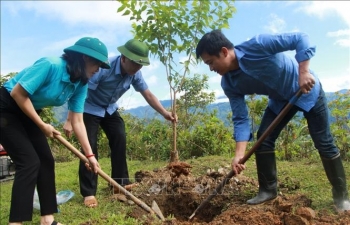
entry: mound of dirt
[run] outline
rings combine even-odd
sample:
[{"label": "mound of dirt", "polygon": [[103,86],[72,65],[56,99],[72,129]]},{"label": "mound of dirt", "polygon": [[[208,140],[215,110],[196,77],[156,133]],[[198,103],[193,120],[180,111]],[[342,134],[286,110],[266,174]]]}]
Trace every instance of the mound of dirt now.
[{"label": "mound of dirt", "polygon": [[[228,172],[227,169],[220,168],[216,171],[208,170],[206,175],[198,177],[193,177],[190,172],[191,166],[186,163],[181,162],[169,164],[166,168],[151,171],[139,171],[135,173],[135,180],[141,184],[132,190],[132,194],[150,206],[154,200],[158,205],[164,216],[172,218],[161,223],[157,218],[152,218],[149,213],[136,205],[129,216],[135,218],[145,218],[143,224],[185,225],[200,224],[217,225],[221,224],[260,225],[322,225],[330,224],[339,225],[346,225],[350,224],[350,212],[338,213],[331,214],[326,212],[316,212],[311,207],[311,200],[302,195],[289,195],[281,194],[275,199],[259,205],[252,206],[245,203],[247,199],[253,197],[256,193],[258,184],[256,180],[240,175],[229,180],[221,193],[212,198],[202,209],[198,210],[194,217],[190,220],[189,218],[201,203],[207,198],[226,176]],[[288,188],[296,188],[297,185],[293,184]],[[281,182],[280,189],[286,185]]]}]

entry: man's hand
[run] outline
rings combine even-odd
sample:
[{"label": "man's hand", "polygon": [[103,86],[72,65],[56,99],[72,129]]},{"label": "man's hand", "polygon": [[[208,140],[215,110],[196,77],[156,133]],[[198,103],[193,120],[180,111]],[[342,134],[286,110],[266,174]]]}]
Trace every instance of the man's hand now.
[{"label": "man's hand", "polygon": [[234,171],[236,175],[240,174],[246,167],[244,164],[240,164],[239,161],[244,157],[234,157],[232,160],[231,166],[233,171]]},{"label": "man's hand", "polygon": [[246,141],[239,141],[241,142],[236,142],[236,145],[235,156],[232,160],[231,166],[233,171],[234,171],[236,175],[239,174],[246,168],[244,164],[240,164],[239,161],[244,157],[248,142]]},{"label": "man's hand", "polygon": [[166,111],[166,113],[164,113],[163,117],[168,120],[173,122],[177,122],[178,120],[178,119],[177,115],[174,116],[172,112]]},{"label": "man's hand", "polygon": [[313,87],[315,83],[315,79],[314,79],[313,75],[308,72],[301,72],[299,75],[299,84],[300,88],[304,94],[306,94],[310,92]]},{"label": "man's hand", "polygon": [[298,80],[300,89],[301,89],[302,93],[307,94],[309,93],[315,84],[315,79],[313,75],[309,73],[309,60],[305,60],[307,61],[299,62],[299,76]]}]

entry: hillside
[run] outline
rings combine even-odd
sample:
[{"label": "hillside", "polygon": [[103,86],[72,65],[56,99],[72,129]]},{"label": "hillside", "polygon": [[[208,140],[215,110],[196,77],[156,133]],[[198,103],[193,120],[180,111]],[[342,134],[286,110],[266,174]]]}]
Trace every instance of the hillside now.
[{"label": "hillside", "polygon": [[[153,108],[148,105],[146,106],[142,106],[126,110],[125,111],[126,113],[130,113],[130,114],[139,118],[162,118]],[[213,104],[208,105],[207,110],[211,111],[216,110],[217,110],[217,112],[218,118],[225,122],[226,125],[229,121],[227,121],[227,116],[231,111],[230,106],[227,99],[227,102],[211,103]],[[55,115],[57,119],[61,124],[65,121],[67,114],[67,106],[65,105],[63,106],[54,108]],[[328,99],[328,101],[333,101],[336,97],[335,92],[327,92],[326,95]],[[164,100],[159,102],[166,108],[170,108],[171,104],[170,100]],[[339,91],[341,93],[345,93],[349,90],[348,89],[344,89]],[[221,97],[220,99],[221,101],[225,99],[225,97]]]}]

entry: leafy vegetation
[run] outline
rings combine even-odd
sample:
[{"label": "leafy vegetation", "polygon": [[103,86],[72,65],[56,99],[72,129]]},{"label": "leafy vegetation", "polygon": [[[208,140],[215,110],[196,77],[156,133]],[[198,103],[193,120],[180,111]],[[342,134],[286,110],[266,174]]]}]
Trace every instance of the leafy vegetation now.
[{"label": "leafy vegetation", "polygon": [[[178,115],[179,119],[177,133],[177,147],[181,150],[180,159],[184,160],[199,157],[213,155],[224,155],[229,154],[233,156],[233,151],[235,144],[232,138],[232,134],[231,113],[227,113],[226,121],[219,119],[217,110],[209,110],[206,106],[206,98],[196,97],[187,97],[190,95],[195,96],[200,95],[201,87],[208,85],[206,78],[195,77],[190,79],[186,79],[183,87],[188,87],[186,83],[192,81],[197,84],[189,87],[189,91],[178,100],[180,108]],[[121,110],[126,126],[127,138],[127,155],[130,160],[150,160],[157,161],[161,160],[165,161],[170,158],[169,146],[171,146],[172,136],[173,131],[170,123],[159,117],[149,118],[150,117],[140,118]],[[303,158],[314,159],[319,158],[318,153],[314,147],[308,132],[306,121],[301,114],[297,114],[283,130],[276,143],[276,151],[278,159],[293,161]],[[330,98],[329,105],[331,112],[331,130],[334,136],[336,145],[339,147],[343,160],[347,161],[350,160],[350,136],[348,135],[350,131],[350,90],[345,91],[336,92],[334,98]],[[256,131],[260,123],[260,120],[267,103],[267,97],[261,97],[251,96],[247,99],[250,115],[252,130]],[[57,162],[67,162],[73,160],[74,156],[61,147],[58,143],[50,139],[49,142]],[[99,132],[98,140],[99,156],[102,158],[110,156],[108,140],[103,132]],[[46,108],[41,115],[44,121],[56,125],[56,129],[60,130],[63,134],[62,125],[58,123],[56,118],[51,108]],[[78,142],[75,136],[68,139],[73,145],[78,146]],[[1,76],[3,82],[12,76],[17,73],[12,73],[5,76]],[[255,142],[253,140],[249,147]]]},{"label": "leafy vegetation", "polygon": [[[152,170],[166,165],[169,161],[184,160],[193,166],[192,173],[198,175],[205,174],[208,168],[217,168],[224,165],[229,165],[235,145],[232,136],[231,114],[227,113],[225,120],[218,118],[219,109],[212,111],[207,109],[207,105],[214,101],[214,94],[201,91],[208,88],[208,76],[196,74],[190,76],[190,66],[196,64],[193,54],[194,45],[207,28],[224,28],[228,26],[228,22],[235,10],[231,1],[178,1],[120,1],[122,5],[118,10],[133,21],[134,35],[149,44],[152,54],[158,57],[165,67],[170,88],[172,99],[178,99],[171,104],[171,110],[179,116],[179,123],[175,126],[157,117],[151,118],[144,118],[136,117],[121,110],[126,126],[127,136],[127,154],[129,161],[130,175],[140,170]],[[330,209],[331,199],[330,187],[326,176],[319,176],[322,166],[308,133],[306,121],[298,114],[284,129],[277,141],[276,146],[278,161],[279,180],[300,184],[299,192],[307,195],[312,199],[314,209]],[[104,180],[99,179],[99,191],[97,195],[100,206],[96,209],[89,209],[83,206],[79,192],[78,177],[78,159],[58,142],[50,139],[49,142],[56,160],[56,176],[57,190],[71,189],[77,195],[70,201],[59,207],[60,212],[55,219],[65,224],[139,224],[138,219],[128,217],[131,207],[121,203],[112,201],[107,197],[111,194]],[[331,129],[337,145],[341,151],[341,155],[344,160],[350,160],[350,119],[350,89],[345,93],[336,92],[336,98],[330,100],[329,105],[331,109],[332,118]],[[250,96],[247,101],[249,107],[252,130],[256,131],[259,126],[263,111],[267,103],[267,98],[258,98],[254,96]],[[10,205],[12,181],[1,183],[1,204],[0,224],[7,223]],[[104,171],[110,172],[109,151],[108,140],[103,132],[99,132],[98,141],[100,163]],[[62,131],[62,126],[51,108],[45,108],[41,116],[45,122],[55,125],[58,130]],[[256,172],[253,159],[249,159],[247,165],[246,176],[256,178]],[[180,63],[180,69],[175,61],[173,53],[180,54],[185,53],[188,58]],[[4,83],[17,73],[11,73],[6,75],[1,75],[0,84]],[[67,140],[78,148],[78,140],[74,136]],[[39,221],[39,211],[34,211],[33,221]],[[350,175],[350,168],[348,163],[344,163],[346,173]],[[181,93],[181,98],[176,98],[176,93]],[[169,149],[172,143],[174,147],[171,151]],[[62,109],[61,114],[67,113]],[[246,193],[249,198],[251,193]]]},{"label": "leafy vegetation", "polygon": [[[199,75],[195,74],[194,79],[186,80],[191,73],[190,66],[198,64],[196,58],[194,51],[200,37],[204,34],[206,29],[219,29],[228,27],[228,20],[234,16],[235,8],[232,1],[225,0],[217,1],[184,1],[180,0],[166,1],[139,1],[135,0],[127,1],[120,0],[121,5],[117,11],[128,17],[133,22],[132,27],[135,38],[142,40],[149,45],[151,54],[155,55],[165,67],[166,74],[169,86],[172,103],[171,108],[173,115],[177,115],[177,96],[182,90],[185,94],[184,102],[185,110],[199,106],[199,101],[208,102],[213,99],[213,93],[207,94],[202,92],[202,83],[194,81],[200,81]],[[177,124],[173,122],[172,145],[173,147],[170,153],[170,162],[175,162],[179,160],[179,156],[177,142]],[[186,59],[177,63],[175,54],[186,54]],[[197,93],[195,96],[187,93],[191,91]],[[192,102],[197,103],[190,107],[187,104]],[[203,75],[205,80],[207,78]]]}]

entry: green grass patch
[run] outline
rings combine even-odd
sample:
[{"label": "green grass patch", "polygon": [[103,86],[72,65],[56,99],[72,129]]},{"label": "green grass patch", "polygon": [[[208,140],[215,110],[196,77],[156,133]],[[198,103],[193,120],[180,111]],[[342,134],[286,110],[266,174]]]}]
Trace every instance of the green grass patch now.
[{"label": "green grass patch", "polygon": [[[99,177],[97,197],[100,205],[92,210],[83,205],[83,199],[79,192],[78,169],[78,159],[70,162],[56,164],[56,182],[57,192],[63,190],[72,190],[76,195],[68,202],[58,206],[60,212],[55,215],[55,219],[64,224],[92,224],[96,225],[123,224],[128,225],[141,223],[142,218],[131,218],[127,216],[133,207],[110,199],[111,192],[106,181]],[[278,176],[279,183],[287,187],[282,189],[282,194],[304,194],[312,200],[312,207],[316,210],[332,210],[332,206],[331,187],[327,179],[320,160],[312,159],[304,159],[292,162],[277,160]],[[231,158],[222,156],[208,156],[194,159],[186,160],[192,167],[191,172],[193,176],[205,175],[208,168],[218,169],[220,167],[226,167],[231,165]],[[0,190],[1,198],[0,203],[1,209],[0,220],[0,224],[7,224],[10,206],[11,196],[12,181],[0,182]],[[142,170],[152,170],[161,168],[166,166],[168,162],[140,161],[128,161],[130,177],[134,177],[135,172]],[[245,176],[257,179],[254,156],[246,162],[247,169],[243,172]],[[110,175],[110,158],[102,158],[100,162],[102,170]],[[33,218],[33,222],[27,222],[23,224],[37,224],[40,220],[40,212],[34,208]],[[349,181],[350,173],[349,163],[344,162],[346,173]],[[256,195],[257,187],[253,187],[246,192],[252,195]],[[348,189],[350,189],[349,182],[348,183]]]}]

